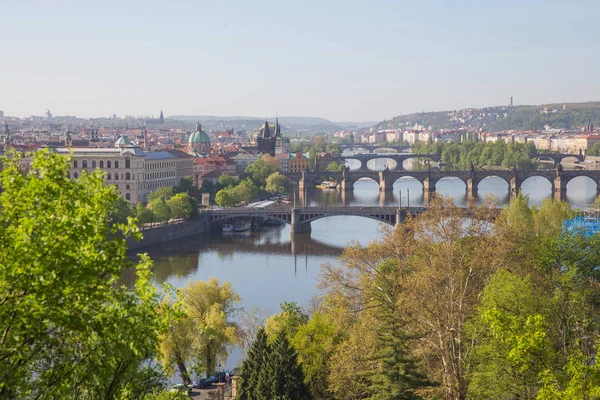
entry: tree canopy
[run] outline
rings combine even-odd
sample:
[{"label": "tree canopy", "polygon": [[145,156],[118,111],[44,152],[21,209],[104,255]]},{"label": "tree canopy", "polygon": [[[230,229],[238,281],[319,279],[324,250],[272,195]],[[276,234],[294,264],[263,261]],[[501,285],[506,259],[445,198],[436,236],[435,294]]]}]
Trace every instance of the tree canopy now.
[{"label": "tree canopy", "polygon": [[0,341],[0,398],[140,398],[162,384],[161,373],[146,362],[156,357],[161,333],[166,329],[166,316],[176,316],[176,309],[161,302],[161,296],[152,281],[151,262],[145,255],[136,266],[137,280],[133,290],[117,285],[121,270],[132,266],[127,258],[125,236],[139,234],[132,218],[122,223],[110,217],[111,206],[118,202],[120,195],[112,186],[105,186],[101,172],[83,173],[79,179],[68,179],[69,158],[43,150],[33,154],[30,171],[21,173],[17,154],[11,153],[3,161],[0,183],[0,324],[2,333]]}]

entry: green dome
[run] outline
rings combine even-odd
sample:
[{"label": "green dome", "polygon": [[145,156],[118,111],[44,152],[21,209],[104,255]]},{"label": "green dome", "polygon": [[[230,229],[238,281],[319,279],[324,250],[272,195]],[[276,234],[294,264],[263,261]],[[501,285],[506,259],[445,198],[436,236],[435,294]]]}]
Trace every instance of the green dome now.
[{"label": "green dome", "polygon": [[196,127],[196,131],[193,133],[191,135],[188,142],[191,146],[191,144],[202,143],[210,143],[210,140],[208,136],[205,132],[201,130],[201,124],[198,123]]}]

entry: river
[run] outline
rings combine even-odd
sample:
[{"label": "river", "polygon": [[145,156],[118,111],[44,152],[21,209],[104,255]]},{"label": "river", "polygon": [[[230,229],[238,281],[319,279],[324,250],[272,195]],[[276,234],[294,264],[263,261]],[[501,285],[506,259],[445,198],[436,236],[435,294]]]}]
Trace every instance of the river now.
[{"label": "river", "polygon": [[[364,246],[381,235],[379,223],[366,218],[337,216],[318,220],[312,223],[312,232],[310,236],[298,235],[291,241],[289,226],[276,227],[257,232],[223,234],[218,232],[154,246],[145,250],[154,261],[155,278],[158,283],[168,282],[179,288],[194,280],[206,280],[212,276],[222,281],[229,281],[242,298],[242,306],[249,310],[255,307],[268,314],[277,313],[282,301],[294,301],[303,306],[307,306],[316,294],[320,268],[323,263],[335,263],[344,246],[354,240]],[[380,196],[377,182],[370,180],[360,180],[356,183],[353,192],[344,195],[334,190],[316,190],[308,195],[306,202],[311,205],[328,205],[339,204],[342,200],[349,205],[398,205],[401,191],[403,205],[423,205],[421,183],[411,179],[401,179],[395,183],[393,192],[384,197]],[[596,192],[595,183],[586,178],[577,178],[569,183],[567,190],[567,200],[575,207],[582,207],[593,202]],[[551,184],[543,178],[535,177],[523,182],[522,191],[528,195],[532,204],[538,204],[551,195]],[[456,178],[442,179],[437,185],[437,192],[454,198],[457,204],[463,205],[467,202],[464,184]],[[488,178],[479,185],[479,197],[483,198],[488,194],[496,195],[505,205],[508,201],[508,186],[501,178]],[[242,354],[234,349],[223,368],[231,369],[239,363]],[[130,285],[133,281],[133,274],[129,271],[123,274],[123,281]]]}]

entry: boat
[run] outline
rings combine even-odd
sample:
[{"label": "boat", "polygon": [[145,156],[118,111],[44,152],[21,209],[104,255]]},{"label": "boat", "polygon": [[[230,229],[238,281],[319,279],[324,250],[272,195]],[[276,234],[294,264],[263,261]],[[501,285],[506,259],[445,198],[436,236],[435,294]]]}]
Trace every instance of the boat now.
[{"label": "boat", "polygon": [[224,224],[223,227],[223,232],[233,232],[234,230],[234,225],[230,224]]},{"label": "boat", "polygon": [[251,223],[248,221],[236,221],[235,225],[234,226],[234,231],[237,232],[242,232],[250,230],[251,226]]}]

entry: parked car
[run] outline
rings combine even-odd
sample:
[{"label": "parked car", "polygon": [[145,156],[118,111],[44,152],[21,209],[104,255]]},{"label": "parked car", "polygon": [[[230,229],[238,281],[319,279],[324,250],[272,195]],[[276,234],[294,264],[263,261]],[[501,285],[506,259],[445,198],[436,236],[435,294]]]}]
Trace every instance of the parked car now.
[{"label": "parked car", "polygon": [[176,393],[191,394],[192,390],[192,388],[191,387],[184,384],[174,384],[176,385],[172,385],[169,391],[172,393]]},{"label": "parked car", "polygon": [[207,388],[210,384],[210,383],[207,379],[203,378],[193,381],[192,386],[194,388],[203,389]]},{"label": "parked car", "polygon": [[225,376],[226,378],[226,372],[222,371],[218,372],[216,372],[211,375],[209,379],[211,383],[225,382],[226,381]]}]

